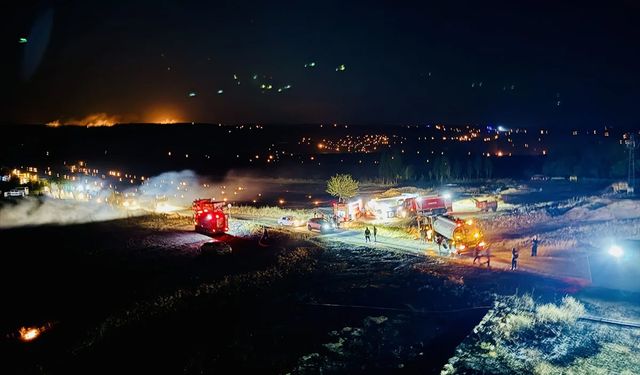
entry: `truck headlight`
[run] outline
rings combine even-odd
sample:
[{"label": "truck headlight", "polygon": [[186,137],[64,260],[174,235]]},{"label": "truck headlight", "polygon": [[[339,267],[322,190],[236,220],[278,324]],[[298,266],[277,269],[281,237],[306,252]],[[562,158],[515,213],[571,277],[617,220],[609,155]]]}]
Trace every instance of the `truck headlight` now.
[{"label": "truck headlight", "polygon": [[624,250],[619,246],[617,245],[613,245],[608,249],[608,253],[612,256],[618,258],[622,257],[623,253],[624,255]]}]

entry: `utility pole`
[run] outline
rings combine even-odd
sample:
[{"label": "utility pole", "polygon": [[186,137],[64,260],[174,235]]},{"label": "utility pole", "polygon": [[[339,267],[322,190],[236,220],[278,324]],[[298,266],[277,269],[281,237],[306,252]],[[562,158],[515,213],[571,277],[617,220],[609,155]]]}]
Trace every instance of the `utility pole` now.
[{"label": "utility pole", "polygon": [[625,140],[625,144],[628,150],[628,186],[627,193],[634,194],[635,182],[635,150],[637,146],[635,140],[635,135],[632,133],[630,133],[629,138]]}]

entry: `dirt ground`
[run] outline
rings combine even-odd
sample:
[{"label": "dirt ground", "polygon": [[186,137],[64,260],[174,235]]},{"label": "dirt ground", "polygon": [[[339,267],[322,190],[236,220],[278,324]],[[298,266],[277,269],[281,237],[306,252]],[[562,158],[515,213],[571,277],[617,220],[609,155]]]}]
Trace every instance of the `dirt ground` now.
[{"label": "dirt ground", "polygon": [[[134,371],[164,373],[210,373],[225,370],[288,373],[399,371],[411,373],[436,373],[492,305],[494,295],[530,292],[547,299],[558,298],[574,290],[572,284],[531,274],[518,274],[459,265],[437,258],[350,244],[303,233],[293,235],[273,230],[267,247],[258,244],[261,227],[249,221],[236,220],[230,236],[219,238],[233,247],[232,255],[210,256],[199,254],[199,246],[210,239],[191,230],[190,220],[172,216],[151,216],[107,222],[64,226],[47,226],[2,230],[2,240],[13,245],[3,251],[2,293],[5,297],[1,349],[5,356],[3,373],[118,373]],[[38,339],[27,343],[17,340],[17,330],[24,326],[47,327]]]}]

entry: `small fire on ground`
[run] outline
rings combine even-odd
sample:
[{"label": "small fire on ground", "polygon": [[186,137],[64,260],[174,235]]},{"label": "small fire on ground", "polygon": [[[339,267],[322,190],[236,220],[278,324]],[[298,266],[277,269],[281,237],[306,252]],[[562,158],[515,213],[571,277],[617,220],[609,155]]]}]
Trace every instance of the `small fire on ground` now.
[{"label": "small fire on ground", "polygon": [[33,341],[39,337],[43,333],[53,327],[53,323],[49,322],[41,326],[31,326],[29,327],[25,326],[18,329],[18,333],[17,338],[21,341],[25,342],[29,342]]}]

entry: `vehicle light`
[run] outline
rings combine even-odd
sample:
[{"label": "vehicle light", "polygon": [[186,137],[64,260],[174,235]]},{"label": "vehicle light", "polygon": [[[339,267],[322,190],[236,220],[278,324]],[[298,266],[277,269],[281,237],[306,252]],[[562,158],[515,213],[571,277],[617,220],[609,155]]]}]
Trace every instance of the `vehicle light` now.
[{"label": "vehicle light", "polygon": [[206,220],[211,220],[212,219],[212,215],[211,214],[207,214],[209,215],[206,215]]},{"label": "vehicle light", "polygon": [[463,244],[462,244],[457,247],[461,250],[463,250],[467,247]]},{"label": "vehicle light", "polygon": [[475,233],[474,233],[473,237],[477,239],[478,237],[479,239],[479,233],[477,232]]},{"label": "vehicle light", "polygon": [[228,227],[225,227],[224,231],[225,229],[225,232],[228,231]]},{"label": "vehicle light", "polygon": [[479,245],[480,247],[484,247],[486,245],[484,241],[482,242],[480,242]]},{"label": "vehicle light", "polygon": [[609,248],[608,253],[613,256],[617,258],[621,257],[624,253],[623,249],[620,246],[614,245]]},{"label": "vehicle light", "polygon": [[219,219],[219,215],[217,213],[215,216],[216,219]]}]

